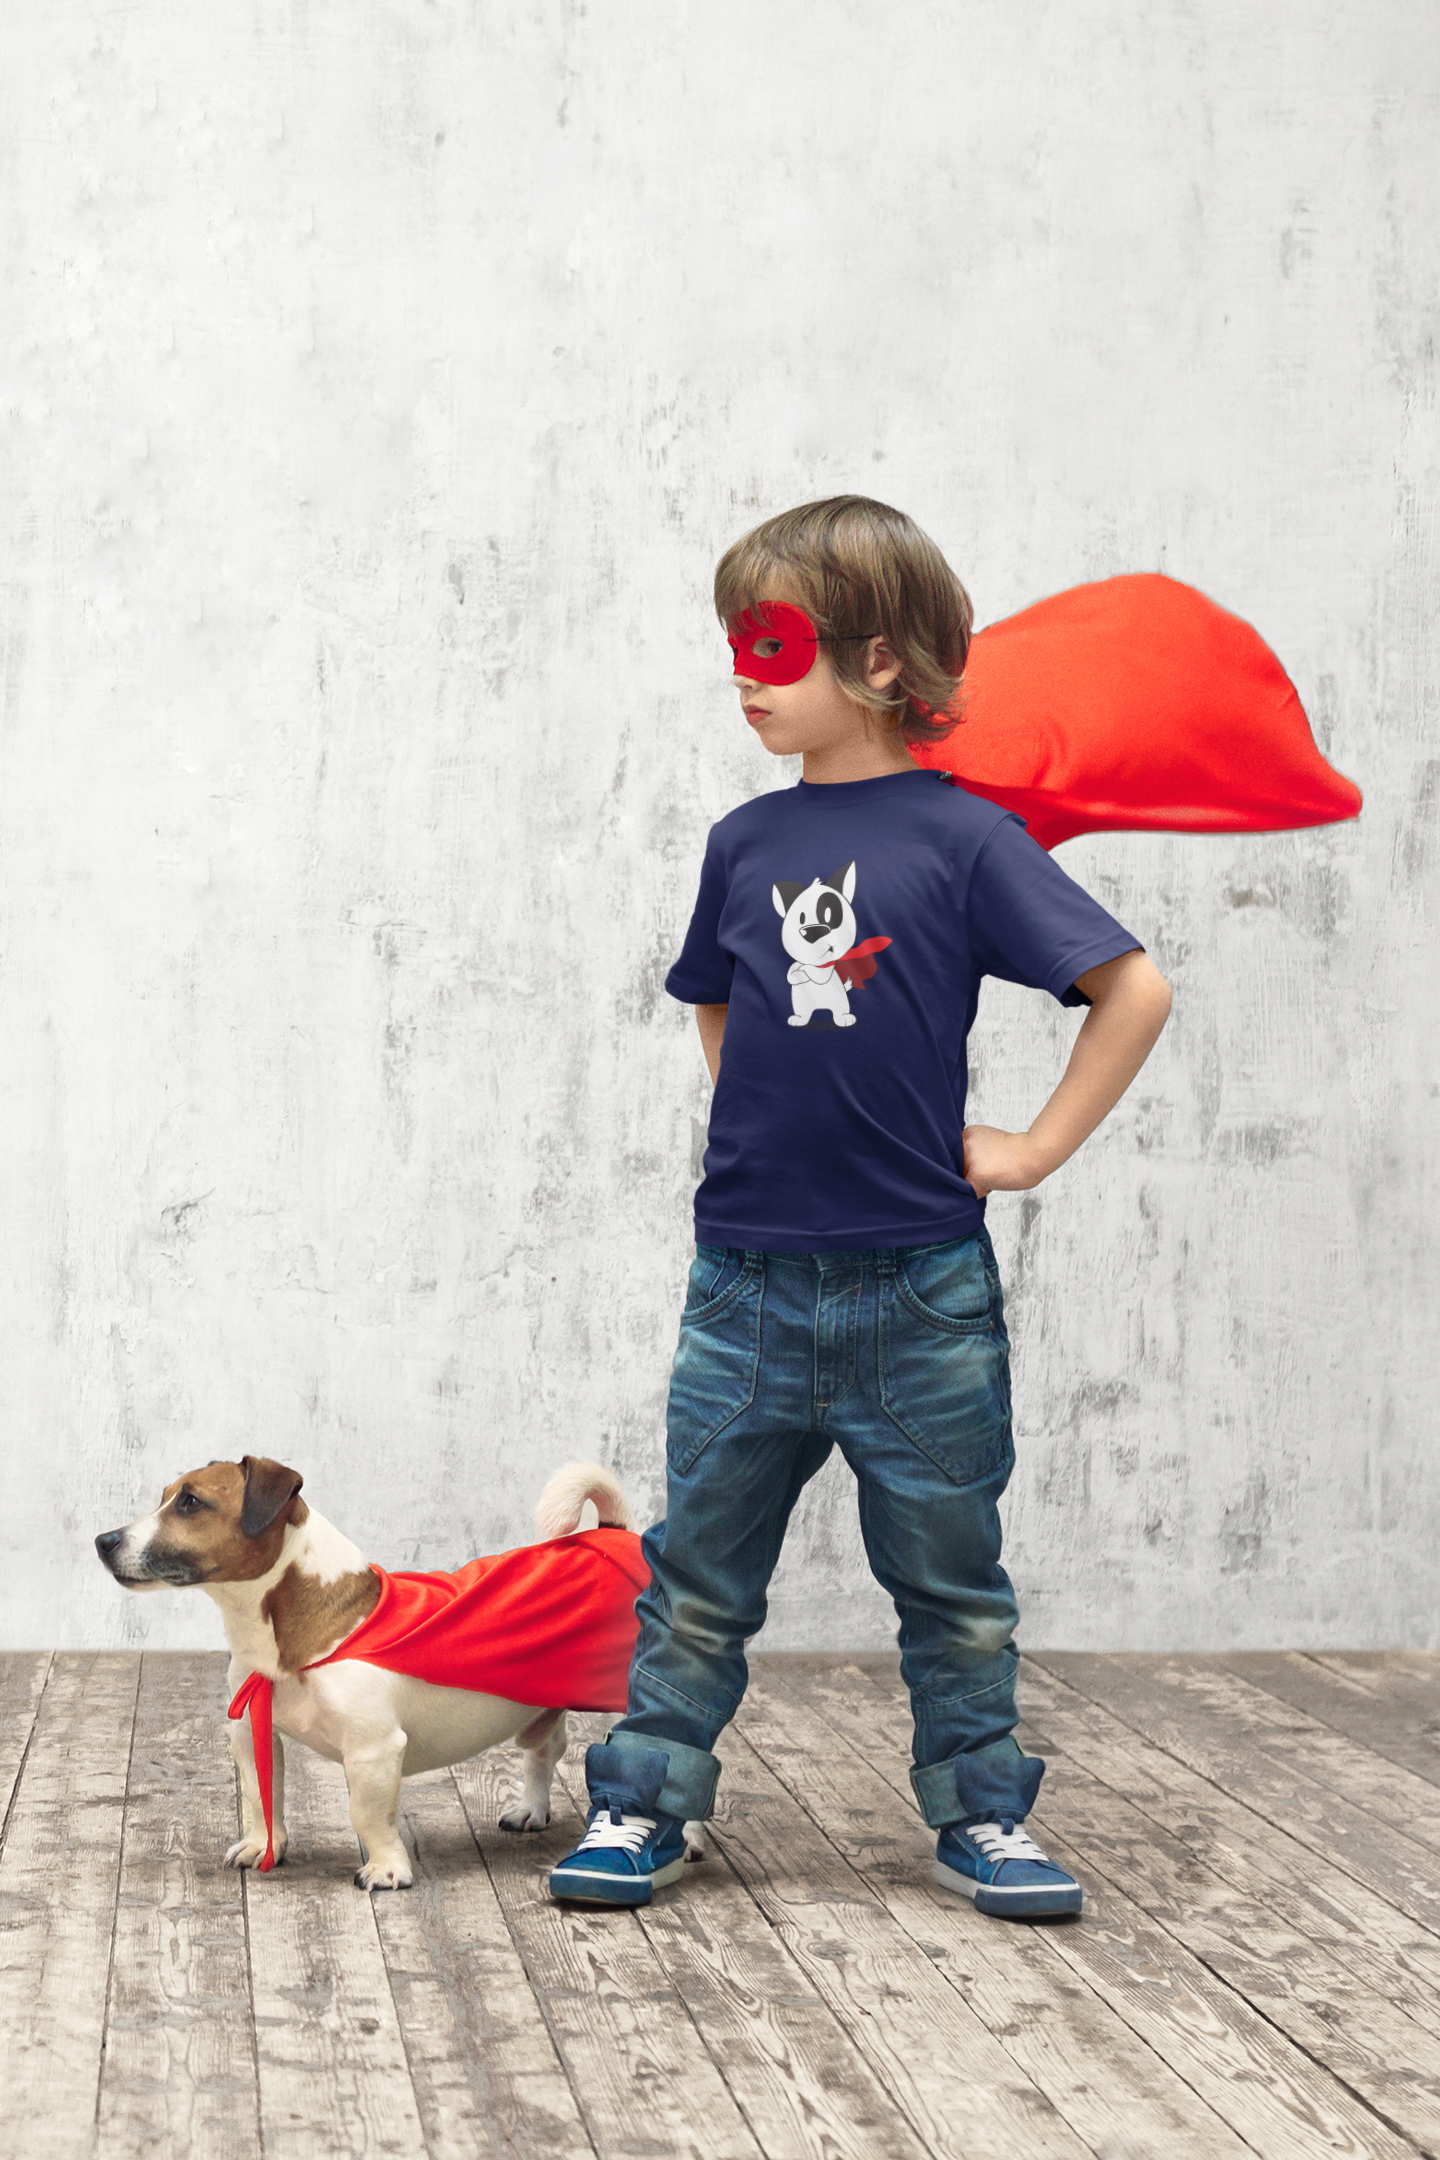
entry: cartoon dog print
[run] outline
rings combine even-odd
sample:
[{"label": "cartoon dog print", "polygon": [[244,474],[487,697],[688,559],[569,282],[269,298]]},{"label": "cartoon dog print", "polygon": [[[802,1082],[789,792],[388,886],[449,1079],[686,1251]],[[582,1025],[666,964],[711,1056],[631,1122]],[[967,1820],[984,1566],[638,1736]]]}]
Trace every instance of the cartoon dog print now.
[{"label": "cartoon dog print", "polygon": [[782,919],[782,944],[794,963],[787,972],[792,994],[791,1027],[805,1027],[816,1012],[828,1012],[836,1028],[855,1025],[846,991],[875,974],[876,962],[869,956],[889,945],[890,938],[874,938],[857,947],[854,942],[856,922],[852,904],[856,885],[856,865],[852,860],[823,880],[816,877],[807,886],[788,880],[776,881],[772,889],[773,905]]}]

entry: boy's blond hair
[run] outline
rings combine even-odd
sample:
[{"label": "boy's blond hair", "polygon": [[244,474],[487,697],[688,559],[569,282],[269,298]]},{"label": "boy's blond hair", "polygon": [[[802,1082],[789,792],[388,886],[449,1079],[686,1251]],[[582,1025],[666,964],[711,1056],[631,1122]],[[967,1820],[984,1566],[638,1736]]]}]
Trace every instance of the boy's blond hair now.
[{"label": "boy's blond hair", "polygon": [[[802,505],[765,521],[732,545],[720,559],[715,576],[715,606],[726,625],[765,598],[789,598],[809,615],[845,692],[859,703],[896,717],[908,745],[942,741],[959,721],[957,699],[974,617],[968,594],[935,543],[903,512],[864,496],[842,495]],[[883,691],[870,687],[863,672],[867,636],[882,634],[901,670],[896,682]]]}]

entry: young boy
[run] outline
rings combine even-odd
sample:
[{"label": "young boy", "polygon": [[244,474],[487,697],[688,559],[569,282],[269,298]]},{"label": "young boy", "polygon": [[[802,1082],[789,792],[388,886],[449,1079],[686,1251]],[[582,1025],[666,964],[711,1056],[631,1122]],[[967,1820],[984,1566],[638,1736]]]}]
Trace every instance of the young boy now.
[{"label": "young boy", "polygon": [[[715,1090],[690,1277],[668,1402],[667,1515],[642,1541],[653,1579],[641,1598],[627,1712],[585,1760],[592,1807],[586,1836],[549,1878],[557,1898],[636,1905],[682,1874],[685,1820],[711,1814],[719,1767],[712,1747],[744,1696],[746,1641],[764,1625],[768,1585],[797,1496],[838,1444],[855,1475],[867,1558],[894,1601],[915,1726],[913,1791],[938,1840],[936,1878],[997,1916],[1032,1917],[1080,1910],[1082,1890],[1022,1829],[1045,1768],[1014,1741],[1017,1603],[1000,1559],[999,1501],[1013,1465],[1008,1349],[1000,1281],[983,1214],[988,1192],[1031,1190],[1076,1151],[1137,1074],[1169,1014],[1170,989],[1137,942],[1029,837],[1021,820],[914,763],[910,745],[943,738],[968,649],[971,604],[937,547],[902,513],[854,495],[807,505],[762,524],[723,556],[715,582],[746,719],[772,754],[803,757],[801,781],[741,806],[711,829],[692,924],[666,987],[694,1007]],[[1089,1007],[1061,1083],[1025,1133],[964,1124],[967,1037],[987,972]]]}]

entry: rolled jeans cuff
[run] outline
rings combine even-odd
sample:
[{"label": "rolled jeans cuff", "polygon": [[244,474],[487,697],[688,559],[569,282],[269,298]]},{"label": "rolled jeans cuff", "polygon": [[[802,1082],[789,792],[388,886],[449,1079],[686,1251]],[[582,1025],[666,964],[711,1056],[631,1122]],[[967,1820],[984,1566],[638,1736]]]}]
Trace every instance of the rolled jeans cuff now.
[{"label": "rolled jeans cuff", "polygon": [[910,1770],[912,1789],[925,1822],[934,1829],[984,1816],[1008,1816],[1019,1822],[1032,1808],[1046,1767],[1042,1758],[1026,1756],[1011,1735],[985,1746],[958,1754],[939,1764]]},{"label": "rolled jeans cuff", "polygon": [[668,1758],[667,1770],[656,1804],[662,1813],[683,1821],[707,1819],[712,1814],[720,1766],[717,1756],[668,1738],[662,1739],[623,1730],[611,1730],[604,1741],[625,1762],[634,1761],[639,1768],[641,1757],[661,1755]]}]

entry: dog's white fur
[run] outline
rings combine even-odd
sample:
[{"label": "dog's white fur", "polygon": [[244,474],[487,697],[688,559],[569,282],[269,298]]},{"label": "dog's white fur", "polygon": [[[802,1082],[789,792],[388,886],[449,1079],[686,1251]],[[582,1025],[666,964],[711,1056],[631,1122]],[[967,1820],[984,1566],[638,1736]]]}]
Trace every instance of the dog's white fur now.
[{"label": "dog's white fur", "polygon": [[[521,1790],[499,1818],[502,1828],[520,1832],[542,1829],[549,1822],[551,1777],[567,1743],[565,1710],[515,1703],[489,1694],[438,1686],[353,1659],[292,1675],[280,1669],[274,1627],[260,1615],[264,1598],[291,1566],[325,1583],[366,1568],[365,1556],[338,1530],[309,1506],[301,1524],[287,1525],[277,1561],[264,1577],[238,1582],[200,1583],[220,1609],[232,1655],[227,1682],[232,1695],[253,1671],[273,1680],[273,1826],[276,1863],[285,1853],[283,1735],[344,1766],[350,1800],[350,1819],[365,1856],[355,1882],[365,1890],[405,1888],[413,1881],[409,1857],[397,1826],[401,1778],[468,1759],[498,1744],[515,1739],[521,1748]],[[576,1530],[587,1500],[593,1502],[602,1525],[631,1528],[631,1512],[617,1477],[601,1465],[576,1462],[557,1471],[542,1491],[534,1521],[542,1539]],[[267,1842],[248,1717],[230,1724],[230,1743],[241,1781],[242,1835],[225,1853],[226,1865],[253,1868],[263,1856]],[[117,1572],[140,1567],[159,1518],[153,1514],[130,1525],[116,1554]],[[698,1825],[687,1825],[687,1847],[698,1858]],[[130,1581],[129,1588],[162,1588],[166,1583]],[[327,1656],[344,1638],[342,1634],[314,1655]]]}]

